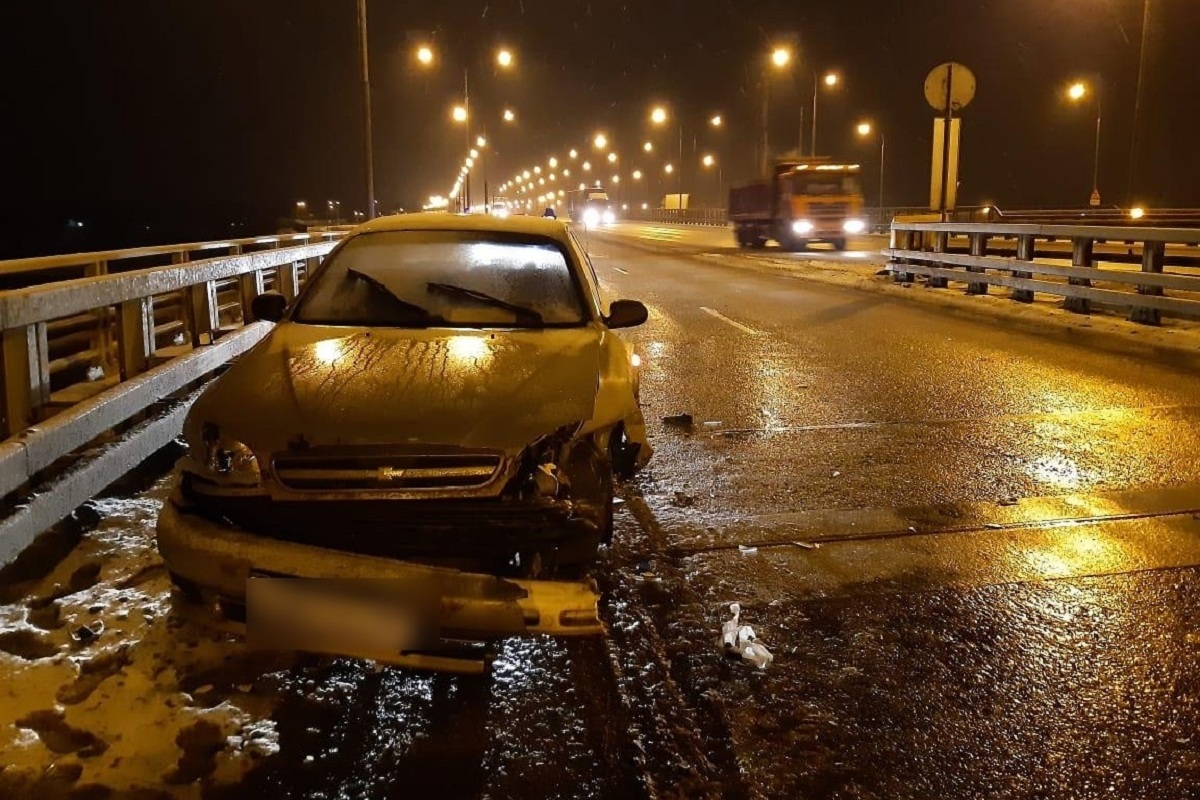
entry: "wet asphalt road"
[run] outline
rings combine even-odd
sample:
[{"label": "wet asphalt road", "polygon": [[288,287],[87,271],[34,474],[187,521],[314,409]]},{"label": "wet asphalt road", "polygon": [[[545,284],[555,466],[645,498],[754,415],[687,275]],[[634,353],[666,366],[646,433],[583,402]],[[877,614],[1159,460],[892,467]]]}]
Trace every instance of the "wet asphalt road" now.
[{"label": "wet asphalt road", "polygon": [[[342,660],[305,658],[269,667],[240,658],[233,643],[220,668],[197,672],[177,664],[181,686],[211,704],[237,696],[235,684],[272,706],[280,747],[234,784],[223,784],[202,769],[192,787],[211,797],[405,797],[426,789],[441,797],[1200,798],[1200,459],[1200,380],[1179,368],[1082,348],[1058,331],[1038,336],[896,300],[634,247],[611,236],[590,241],[596,270],[613,295],[647,301],[651,321],[630,333],[644,358],[643,402],[657,453],[647,472],[623,489],[615,543],[598,569],[608,641],[513,640],[501,645],[492,675],[484,679],[418,675]],[[776,658],[764,673],[719,655],[714,640],[733,600]],[[100,529],[134,525],[115,502]],[[143,514],[164,496],[159,482],[137,499]],[[691,429],[662,424],[663,415],[690,412]],[[144,785],[181,791],[150,774]],[[181,621],[177,636],[197,635]]]}]

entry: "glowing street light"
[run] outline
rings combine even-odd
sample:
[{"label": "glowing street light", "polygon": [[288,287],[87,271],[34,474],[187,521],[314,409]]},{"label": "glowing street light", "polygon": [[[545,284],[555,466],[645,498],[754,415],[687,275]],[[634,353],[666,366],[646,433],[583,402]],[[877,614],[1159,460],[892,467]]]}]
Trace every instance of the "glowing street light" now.
[{"label": "glowing street light", "polygon": [[469,155],[472,159],[477,158],[479,154],[477,150],[473,148],[469,151]]},{"label": "glowing street light", "polygon": [[831,88],[837,86],[840,81],[840,75],[834,72],[829,72],[824,76],[823,81],[826,86]]},{"label": "glowing street light", "polygon": [[455,122],[462,123],[466,122],[468,116],[467,109],[461,105],[455,105],[452,110],[452,117]]},{"label": "glowing street light", "polygon": [[511,67],[515,61],[513,53],[508,48],[501,48],[496,54],[496,61],[499,66],[506,69]]},{"label": "glowing street light", "polygon": [[486,146],[487,142],[486,138],[481,135],[476,138],[476,143],[477,147],[482,148]]},{"label": "glowing street light", "polygon": [[570,177],[570,170],[566,168],[565,167],[562,171],[562,175],[565,177]]},{"label": "glowing street light", "polygon": [[533,169],[533,173],[536,175],[540,175],[542,171],[540,166],[535,166]]},{"label": "glowing street light", "polygon": [[514,122],[516,117],[515,112],[511,109],[506,108],[503,112],[503,120],[509,123]]},{"label": "glowing street light", "polygon": [[662,125],[667,119],[667,112],[663,107],[659,106],[653,109],[651,113],[651,120],[654,125]]},{"label": "glowing street light", "polygon": [[705,167],[712,167],[716,162],[715,158],[710,154],[705,154],[702,159],[702,165]]},{"label": "glowing street light", "polygon": [[531,174],[529,170],[524,170],[522,173],[522,177],[526,180],[528,180],[531,176]]},{"label": "glowing street light", "polygon": [[654,147],[651,141],[646,141],[643,146],[644,152],[649,153],[653,151]]},{"label": "glowing street light", "polygon": [[620,183],[620,176],[618,175],[613,175],[612,177],[612,181],[611,181],[614,185]]},{"label": "glowing street light", "polygon": [[590,162],[586,161],[585,160],[582,164],[582,168],[585,172],[591,170],[591,166]]},{"label": "glowing street light", "polygon": [[578,153],[576,149],[571,149],[568,154],[570,159],[576,159],[578,155]]},{"label": "glowing street light", "polygon": [[642,177],[642,172],[639,170],[634,170],[631,175],[632,179],[636,180],[640,180]]},{"label": "glowing street light", "polygon": [[593,145],[598,150],[602,150],[606,149],[608,142],[607,136],[603,133],[596,133],[593,139]]},{"label": "glowing street light", "polygon": [[771,54],[771,63],[777,68],[784,68],[790,63],[792,56],[791,51],[784,47],[776,47]]},{"label": "glowing street light", "polygon": [[664,167],[664,171],[668,174],[674,173],[674,168],[671,163],[667,163]]},{"label": "glowing street light", "polygon": [[709,122],[712,127],[717,128],[721,127],[724,123],[723,118],[720,114],[716,114],[710,118]]},{"label": "glowing street light", "polygon": [[618,159],[616,152],[610,152],[607,157],[608,163],[615,163]]},{"label": "glowing street light", "polygon": [[416,57],[419,63],[425,66],[431,65],[434,59],[434,54],[432,48],[426,45],[421,45],[416,52]]},{"label": "glowing street light", "polygon": [[578,190],[582,191],[586,189],[586,184],[581,182],[578,186]]},{"label": "glowing street light", "polygon": [[552,157],[547,161],[549,168],[557,168],[558,164],[558,158]]}]

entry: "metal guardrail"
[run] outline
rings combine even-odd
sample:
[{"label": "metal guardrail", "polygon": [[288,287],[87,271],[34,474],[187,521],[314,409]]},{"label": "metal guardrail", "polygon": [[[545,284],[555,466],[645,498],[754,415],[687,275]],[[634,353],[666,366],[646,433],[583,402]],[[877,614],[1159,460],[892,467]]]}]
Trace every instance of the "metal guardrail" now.
[{"label": "metal guardrail", "polygon": [[[178,434],[184,416],[205,376],[261,339],[271,326],[254,321],[250,306],[256,295],[273,288],[292,299],[317,261],[334,247],[338,231],[317,242],[118,273],[62,281],[0,292],[0,383],[3,401],[0,419],[0,490],[8,515],[0,520],[0,566],[15,557],[38,533],[57,522]],[[54,371],[51,365],[55,343],[88,369]],[[113,260],[114,253],[51,258],[74,264]],[[183,245],[160,252],[189,254],[217,249]],[[137,258],[128,251],[115,251],[116,258]]]},{"label": "metal guardrail", "polygon": [[[1159,325],[1163,316],[1200,319],[1200,273],[1164,272],[1164,266],[1195,263],[1200,230],[1192,228],[1173,228],[1012,224],[947,223],[895,223],[892,227],[892,246],[882,252],[888,259],[888,268],[897,282],[911,282],[921,275],[930,287],[946,288],[949,282],[966,283],[968,294],[987,294],[991,286],[1008,287],[1014,301],[1031,302],[1038,293],[1065,297],[1064,308],[1077,313],[1091,313],[1094,305],[1127,310],[1132,321],[1150,325]],[[1040,249],[1069,242],[1057,258],[1070,257],[1070,266],[1034,261]],[[1131,255],[1140,257],[1140,271],[1117,265]],[[951,245],[954,239],[967,242],[966,253]],[[1010,252],[1015,241],[1015,256],[997,254],[1000,249]]]},{"label": "metal guardrail", "polygon": [[622,213],[627,220],[657,223],[666,223],[715,226],[722,227],[728,224],[726,208],[690,208],[688,209],[664,209],[632,210]]}]

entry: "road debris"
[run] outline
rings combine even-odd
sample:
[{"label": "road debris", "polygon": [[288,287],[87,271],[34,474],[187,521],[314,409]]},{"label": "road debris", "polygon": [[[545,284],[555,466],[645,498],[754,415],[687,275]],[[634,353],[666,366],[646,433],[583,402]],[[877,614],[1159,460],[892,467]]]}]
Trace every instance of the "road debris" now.
[{"label": "road debris", "polygon": [[689,413],[679,413],[677,414],[667,415],[662,418],[663,423],[670,426],[691,428],[693,424],[693,416]]},{"label": "road debris", "polygon": [[732,617],[722,624],[719,646],[728,655],[739,655],[744,660],[752,664],[760,670],[764,670],[773,662],[773,656],[767,648],[759,642],[751,626],[740,624],[740,615],[741,609],[739,603],[732,603],[729,607]]},{"label": "road debris", "polygon": [[1002,524],[991,522],[989,523],[985,523],[985,528],[995,530],[1004,528]]},{"label": "road debris", "polygon": [[790,543],[793,545],[804,549],[811,550],[819,549],[821,545],[819,543],[807,542],[797,540]]},{"label": "road debris", "polygon": [[744,555],[749,555],[758,553],[758,548],[754,546],[744,545],[739,544],[739,551]]},{"label": "road debris", "polygon": [[723,423],[720,421],[707,421],[703,423],[703,427],[712,428],[720,427]]},{"label": "road debris", "polygon": [[675,491],[672,501],[672,505],[683,508],[684,507],[692,507],[695,503],[695,497],[682,491]]},{"label": "road debris", "polygon": [[87,644],[97,639],[103,633],[105,626],[103,620],[97,620],[87,625],[82,625],[71,632],[71,638],[76,642],[80,644]]}]

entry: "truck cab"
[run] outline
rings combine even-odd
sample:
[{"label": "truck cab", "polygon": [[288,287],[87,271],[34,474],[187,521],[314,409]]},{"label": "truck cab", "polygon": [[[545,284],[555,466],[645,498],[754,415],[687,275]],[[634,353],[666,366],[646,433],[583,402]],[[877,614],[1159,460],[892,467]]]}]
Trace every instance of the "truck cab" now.
[{"label": "truck cab", "polygon": [[813,242],[828,242],[839,250],[845,249],[848,236],[862,233],[866,226],[861,216],[863,205],[860,165],[825,159],[810,159],[802,161],[785,161],[775,164],[770,180],[762,180],[730,189],[729,216],[733,224],[738,244],[744,247],[762,247],[772,238],[787,250],[801,250]]}]

